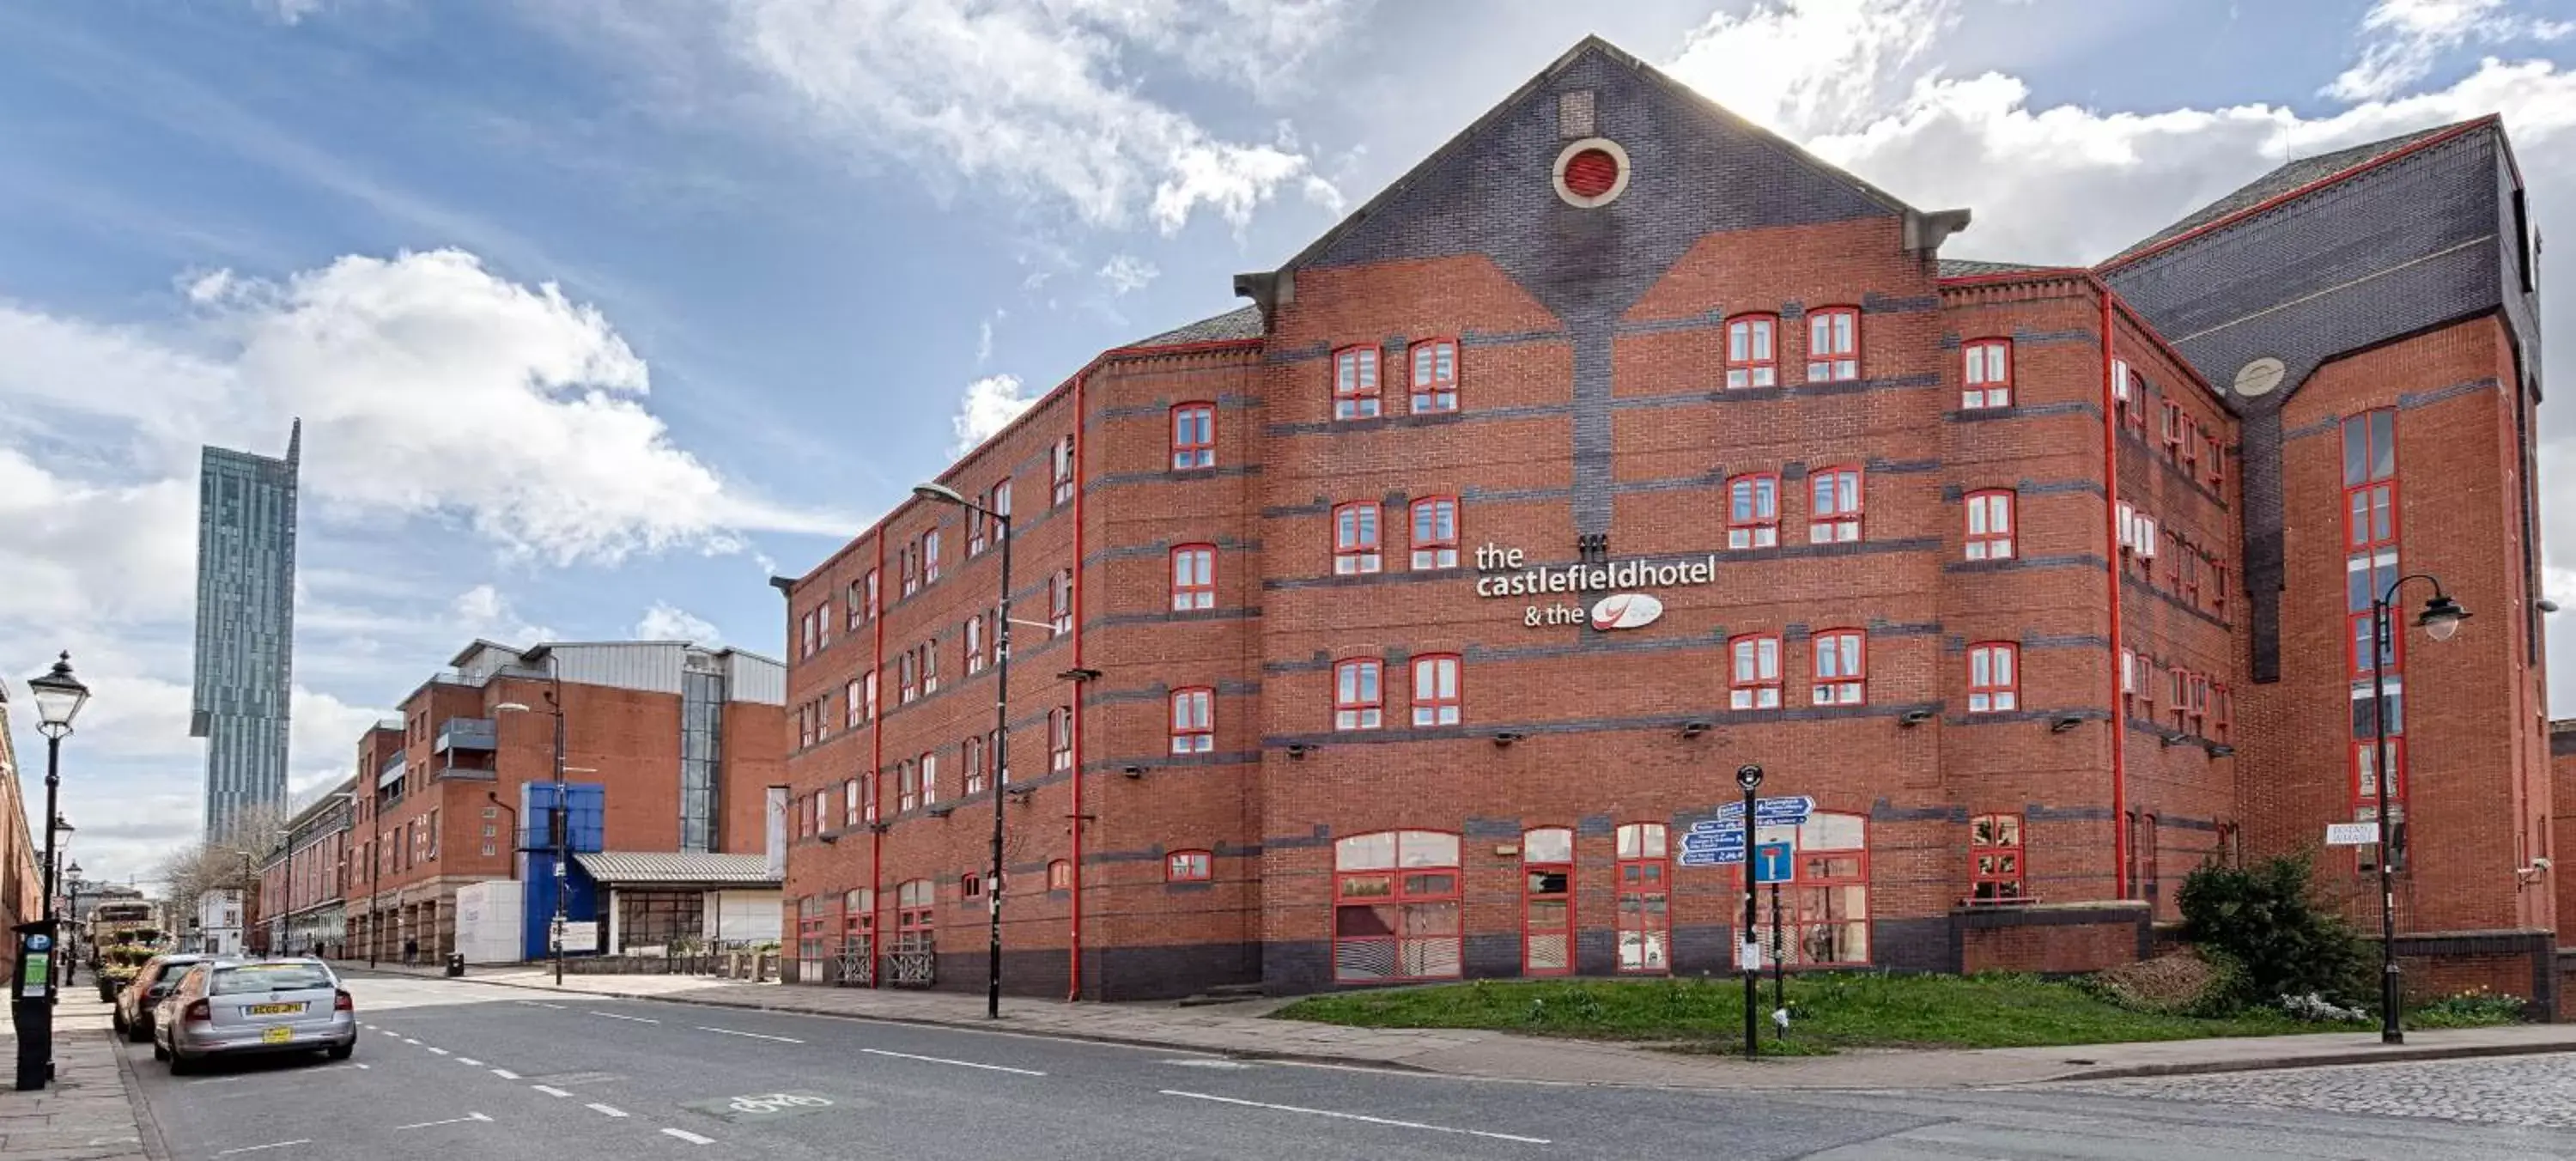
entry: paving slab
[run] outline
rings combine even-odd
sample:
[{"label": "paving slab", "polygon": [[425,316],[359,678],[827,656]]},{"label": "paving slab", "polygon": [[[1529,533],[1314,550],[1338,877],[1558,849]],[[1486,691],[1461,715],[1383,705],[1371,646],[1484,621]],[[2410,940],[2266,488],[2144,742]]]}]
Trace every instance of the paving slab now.
[{"label": "paving slab", "polygon": [[[56,1010],[54,1052],[57,1076],[47,1089],[25,1092],[0,1087],[0,1161],[159,1161],[163,1156],[157,1134],[149,1132],[130,1074],[112,1036],[110,1007],[96,999],[94,991],[65,992]],[[0,1061],[14,1062],[17,1044],[14,1032],[0,1026]]]}]

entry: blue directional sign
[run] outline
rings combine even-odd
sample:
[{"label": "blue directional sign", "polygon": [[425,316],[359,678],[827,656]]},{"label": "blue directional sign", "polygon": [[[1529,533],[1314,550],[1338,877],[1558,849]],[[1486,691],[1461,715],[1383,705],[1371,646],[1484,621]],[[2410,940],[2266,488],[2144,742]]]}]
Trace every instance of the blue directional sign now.
[{"label": "blue directional sign", "polygon": [[1760,843],[1754,850],[1755,883],[1760,884],[1791,882],[1794,876],[1794,846],[1789,841]]},{"label": "blue directional sign", "polygon": [[1717,850],[1697,851],[1686,849],[1678,861],[1684,867],[1737,865],[1745,862],[1745,849],[1741,846]]},{"label": "blue directional sign", "polygon": [[[1815,807],[1814,799],[1807,796],[1760,798],[1755,804],[1755,818],[1758,825],[1769,826],[1779,825],[1794,826],[1804,824]],[[1741,802],[1732,802],[1719,807],[1710,819],[1694,824],[1693,830],[1712,829],[1723,826],[1740,826],[1743,810]]]}]

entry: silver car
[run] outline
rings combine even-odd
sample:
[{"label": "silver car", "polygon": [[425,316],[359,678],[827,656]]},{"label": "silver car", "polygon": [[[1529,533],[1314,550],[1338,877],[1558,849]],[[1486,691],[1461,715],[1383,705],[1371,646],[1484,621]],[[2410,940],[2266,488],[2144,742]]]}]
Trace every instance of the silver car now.
[{"label": "silver car", "polygon": [[352,998],[327,966],[315,959],[283,957],[203,963],[192,966],[157,1008],[153,1029],[154,1057],[168,1062],[173,1073],[186,1073],[207,1058],[221,1055],[322,1051],[335,1060],[345,1060],[353,1053],[357,1031]]}]

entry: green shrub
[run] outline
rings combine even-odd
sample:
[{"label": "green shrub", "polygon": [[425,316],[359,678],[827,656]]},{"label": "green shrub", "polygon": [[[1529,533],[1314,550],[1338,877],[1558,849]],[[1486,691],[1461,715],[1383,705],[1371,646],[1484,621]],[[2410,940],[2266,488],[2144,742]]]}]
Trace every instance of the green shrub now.
[{"label": "green shrub", "polygon": [[2342,919],[2323,908],[2314,896],[2309,859],[2298,853],[2239,867],[2206,864],[2185,877],[2178,899],[2185,923],[2184,935],[2222,968],[2223,985],[2202,1000],[2204,1011],[2219,1006],[2272,1005],[2281,997],[2314,995],[2349,1006],[2372,999],[2372,978],[2361,940]]},{"label": "green shrub", "polygon": [[2438,998],[2422,1004],[2411,1013],[2410,1022],[2420,1027],[2473,1027],[2517,1023],[2525,1019],[2526,1003],[2521,997],[2491,991],[2481,987]]}]

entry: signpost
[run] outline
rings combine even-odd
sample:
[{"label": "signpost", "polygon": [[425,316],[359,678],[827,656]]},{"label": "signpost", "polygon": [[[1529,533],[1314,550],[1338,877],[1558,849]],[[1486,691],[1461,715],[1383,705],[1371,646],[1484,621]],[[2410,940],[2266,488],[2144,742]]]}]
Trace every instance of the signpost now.
[{"label": "signpost", "polygon": [[[1740,958],[1744,975],[1744,1047],[1747,1060],[1754,1059],[1758,1051],[1758,1038],[1755,1008],[1758,998],[1760,947],[1755,935],[1756,919],[1756,894],[1749,875],[1745,889],[1740,943],[1744,951]],[[1743,794],[1742,812],[1735,827],[1734,862],[1741,862],[1744,856],[1744,819],[1752,819],[1758,824],[1762,816],[1755,797],[1765,774],[1758,764],[1745,764],[1736,771],[1736,781]],[[1694,824],[1694,833],[1703,824]]]},{"label": "signpost", "polygon": [[1790,881],[1794,874],[1794,843],[1790,841],[1763,842],[1755,849],[1754,876],[1755,882],[1769,885],[1771,929],[1771,958],[1774,987],[1774,1022],[1776,1035],[1784,1040],[1788,1021],[1785,1003],[1785,964],[1783,956],[1781,884]]},{"label": "signpost", "polygon": [[2350,823],[2331,823],[2327,825],[2325,843],[2330,846],[2351,846],[2374,845],[2379,841],[2376,822],[2354,822]]}]

